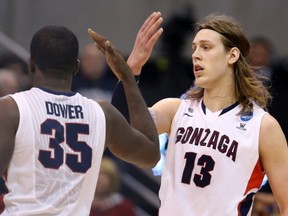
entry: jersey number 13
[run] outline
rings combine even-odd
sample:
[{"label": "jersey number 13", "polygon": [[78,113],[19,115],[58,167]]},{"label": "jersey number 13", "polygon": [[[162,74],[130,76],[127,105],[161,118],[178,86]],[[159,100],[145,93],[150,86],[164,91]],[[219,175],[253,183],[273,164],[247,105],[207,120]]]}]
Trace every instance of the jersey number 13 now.
[{"label": "jersey number 13", "polygon": [[[201,155],[197,161],[197,165],[201,167],[200,172],[199,174],[194,174],[193,179],[194,182],[196,186],[203,188],[209,185],[211,181],[211,175],[212,174],[208,173],[214,169],[215,162],[210,155]],[[195,164],[197,154],[193,152],[187,152],[185,155],[186,163],[183,171],[182,178],[182,183],[189,184],[190,184]]]}]

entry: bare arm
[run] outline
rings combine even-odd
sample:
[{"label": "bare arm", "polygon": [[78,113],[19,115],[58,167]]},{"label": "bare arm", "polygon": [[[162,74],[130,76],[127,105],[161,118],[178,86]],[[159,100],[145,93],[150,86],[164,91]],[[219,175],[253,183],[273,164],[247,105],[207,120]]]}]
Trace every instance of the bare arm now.
[{"label": "bare arm", "polygon": [[271,188],[276,199],[280,209],[281,215],[288,215],[288,152],[287,143],[285,137],[281,128],[277,121],[270,115],[266,114],[263,118],[261,123],[260,138],[260,157],[262,165],[268,177]]},{"label": "bare arm", "polygon": [[100,104],[105,113],[106,121],[106,147],[116,156],[123,160],[134,164],[142,168],[149,168],[154,167],[157,162],[159,161],[160,157],[158,140],[158,136],[154,139],[150,139],[142,133],[129,125],[129,124],[117,109],[109,103],[104,101],[99,103]]},{"label": "bare arm", "polygon": [[[126,160],[130,160],[139,165],[143,167],[144,163],[145,157],[147,157],[147,162],[151,165],[149,150],[154,150],[150,153],[154,159],[152,165],[156,164],[160,157],[159,146],[159,142],[157,133],[156,128],[150,114],[146,104],[141,94],[131,70],[119,51],[105,38],[90,29],[89,28],[88,32],[91,38],[96,42],[98,47],[105,55],[108,64],[113,72],[123,83],[125,90],[126,97],[128,98],[128,104],[131,126],[132,126],[144,135],[150,140],[150,144],[154,146],[150,149],[147,145],[148,150],[148,154],[144,154],[146,152],[145,145],[138,146],[138,142],[142,142],[144,140],[139,137],[139,139],[133,139],[133,142],[128,142],[127,147],[129,154],[126,153],[125,156]],[[143,158],[140,158],[138,153],[136,159],[133,151],[128,150],[133,148],[129,145],[133,145],[134,149],[139,147],[143,153]],[[127,130],[120,134],[118,138],[128,136],[134,136],[135,134],[131,133]],[[115,121],[121,121],[119,117],[115,114],[115,119],[107,123],[113,125],[107,127],[114,127]],[[114,109],[110,108],[111,113],[106,111],[106,118],[110,119],[112,115]],[[118,147],[114,148],[118,143],[111,142],[108,148],[115,149],[119,149]],[[123,127],[124,129],[124,125],[119,125],[119,127]],[[123,130],[122,128],[118,128],[118,130]],[[116,112],[114,110],[114,113],[119,113],[118,111]],[[120,115],[123,119],[125,118],[121,115]],[[126,120],[123,121],[128,124]],[[123,149],[119,151],[126,151]],[[140,164],[136,161],[139,160]],[[127,134],[123,134],[127,132]]]},{"label": "bare arm", "polygon": [[12,157],[13,152],[15,143],[14,144],[15,139],[15,135],[18,127],[19,121],[19,112],[17,106],[15,102],[11,97],[7,96],[7,97],[0,98],[0,165],[1,175],[3,175],[3,173],[7,168]]}]

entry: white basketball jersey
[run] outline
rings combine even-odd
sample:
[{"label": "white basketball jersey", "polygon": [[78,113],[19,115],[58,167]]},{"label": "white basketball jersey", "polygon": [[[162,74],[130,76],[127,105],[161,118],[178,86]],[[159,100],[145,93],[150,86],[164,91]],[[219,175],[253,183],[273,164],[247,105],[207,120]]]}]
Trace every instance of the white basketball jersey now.
[{"label": "white basketball jersey", "polygon": [[6,181],[9,192],[4,198],[6,209],[2,215],[19,215],[23,216],[28,215],[54,215],[61,216],[65,215],[69,216],[74,215],[89,215],[91,203],[93,199],[101,161],[104,149],[106,129],[105,117],[102,109],[96,102],[86,98],[77,93],[66,94],[62,94],[36,88],[32,88],[31,90],[10,95],[16,101],[20,115],[19,126],[16,135],[14,153],[10,164],[8,168]]},{"label": "white basketball jersey", "polygon": [[239,216],[250,215],[254,195],[260,186],[263,178],[263,172],[260,165],[259,158],[259,138],[260,124],[265,111],[255,104],[252,112],[247,112],[238,116],[242,106],[237,103],[217,113],[213,113],[208,110],[201,101],[189,100],[183,100],[173,120],[161,183],[160,193],[161,206],[159,212],[159,216],[173,216],[177,215],[186,216]]}]

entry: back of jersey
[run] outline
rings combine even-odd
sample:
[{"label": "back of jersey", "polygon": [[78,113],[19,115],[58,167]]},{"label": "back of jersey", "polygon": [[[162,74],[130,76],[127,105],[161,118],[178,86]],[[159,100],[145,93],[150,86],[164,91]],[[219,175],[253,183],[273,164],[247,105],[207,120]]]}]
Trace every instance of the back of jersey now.
[{"label": "back of jersey", "polygon": [[86,98],[77,93],[69,94],[61,94],[37,88],[33,88],[30,90],[12,95],[12,98],[16,101],[20,115],[19,126],[16,134],[15,147],[12,159],[7,171],[7,185],[9,192],[4,198],[6,207],[4,215],[88,215],[93,198],[104,148],[106,129],[105,117],[102,109],[96,102]]}]

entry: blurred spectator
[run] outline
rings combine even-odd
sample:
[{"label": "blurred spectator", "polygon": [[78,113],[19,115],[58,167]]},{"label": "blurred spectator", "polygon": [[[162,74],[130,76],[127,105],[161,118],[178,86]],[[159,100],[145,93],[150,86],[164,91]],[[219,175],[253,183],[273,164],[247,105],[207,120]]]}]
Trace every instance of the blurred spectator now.
[{"label": "blurred spectator", "polygon": [[103,157],[100,169],[99,176],[96,188],[94,199],[92,203],[91,209],[90,216],[136,216],[136,211],[135,211],[133,202],[119,194],[118,192],[120,185],[119,173],[117,165],[113,160],[107,157]]},{"label": "blurred spectator", "polygon": [[21,87],[16,75],[12,70],[8,69],[0,69],[0,97],[17,92],[21,90]]},{"label": "blurred spectator", "polygon": [[272,68],[274,51],[273,46],[269,39],[268,39],[263,36],[255,36],[249,40],[251,45],[249,54],[247,57],[247,59],[250,65],[254,66],[256,71],[259,72],[270,79],[272,75]]},{"label": "blurred spectator", "polygon": [[78,73],[74,76],[72,86],[72,90],[81,93],[82,95],[92,99],[102,99],[110,101],[112,96],[112,92],[118,80],[117,79],[110,70],[110,69],[107,65],[104,55],[100,51],[95,45],[96,44],[92,43],[84,46],[80,53],[79,60],[80,58],[80,69]]},{"label": "blurred spectator", "polygon": [[4,211],[5,207],[3,200],[3,196],[4,197],[2,193],[0,196],[0,214]]},{"label": "blurred spectator", "polygon": [[19,82],[21,90],[26,90],[31,88],[31,80],[30,76],[28,63],[16,55],[12,53],[8,52],[4,52],[0,54],[0,69],[9,69],[15,73]]}]

